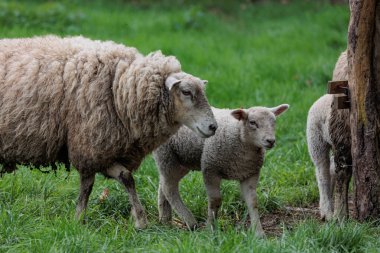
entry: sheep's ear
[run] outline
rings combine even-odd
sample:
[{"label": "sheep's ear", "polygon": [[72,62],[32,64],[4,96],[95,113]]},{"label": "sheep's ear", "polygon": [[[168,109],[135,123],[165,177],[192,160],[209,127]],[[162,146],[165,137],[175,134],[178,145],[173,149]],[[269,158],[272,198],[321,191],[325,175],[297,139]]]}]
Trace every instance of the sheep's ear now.
[{"label": "sheep's ear", "polygon": [[202,81],[205,86],[208,82],[208,80],[202,80]]},{"label": "sheep's ear", "polygon": [[287,104],[283,104],[281,105],[280,105],[276,107],[269,109],[276,115],[274,116],[278,116],[284,112],[289,108],[289,105]]},{"label": "sheep's ear", "polygon": [[237,109],[233,111],[232,110],[231,114],[233,117],[240,121],[240,120],[244,120],[247,119],[247,115],[248,116],[246,112],[242,109]]},{"label": "sheep's ear", "polygon": [[165,85],[169,91],[176,85],[180,83],[182,81],[175,78],[176,77],[169,76],[165,81]]}]

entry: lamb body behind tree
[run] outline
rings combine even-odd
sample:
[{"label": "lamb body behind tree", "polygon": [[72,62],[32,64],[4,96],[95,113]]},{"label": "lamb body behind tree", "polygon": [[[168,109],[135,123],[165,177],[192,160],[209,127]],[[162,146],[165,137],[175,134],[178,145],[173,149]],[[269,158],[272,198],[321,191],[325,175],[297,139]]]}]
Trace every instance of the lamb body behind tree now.
[{"label": "lamb body behind tree", "polygon": [[208,222],[212,223],[217,217],[218,210],[221,204],[220,184],[222,179],[235,180],[240,182],[242,194],[247,204],[252,226],[260,236],[264,234],[260,221],[257,207],[256,188],[259,177],[260,170],[264,161],[265,149],[273,148],[275,141],[275,118],[289,108],[286,104],[274,108],[256,107],[233,110],[212,108],[219,126],[214,136],[207,139],[203,139],[196,136],[183,126],[175,135],[153,152],[154,158],[159,169],[160,179],[158,201],[160,220],[167,223],[171,218],[171,209],[172,207],[191,229],[198,224],[194,217],[181,200],[178,188],[179,181],[191,170],[198,170],[202,171],[208,197]]},{"label": "lamb body behind tree", "polygon": [[[321,218],[328,220],[335,218],[340,220],[348,217],[348,192],[352,171],[351,140],[349,109],[337,109],[334,105],[334,95],[327,94],[318,99],[311,107],[308,114],[307,123],[307,140],[309,153],[313,162],[316,167],[316,175],[318,184],[320,199],[319,203]],[[347,52],[345,51],[340,56],[334,68],[333,77],[334,81],[348,80],[348,69]]]}]

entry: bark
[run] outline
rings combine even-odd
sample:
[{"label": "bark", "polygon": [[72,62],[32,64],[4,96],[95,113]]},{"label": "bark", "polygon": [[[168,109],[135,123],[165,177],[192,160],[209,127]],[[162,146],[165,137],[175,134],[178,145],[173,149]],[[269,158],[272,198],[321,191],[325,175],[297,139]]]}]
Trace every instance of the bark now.
[{"label": "bark", "polygon": [[380,164],[379,157],[380,153],[379,142],[380,126],[379,117],[380,107],[379,109],[380,73],[380,1],[376,0],[350,0],[351,17],[350,21],[348,39],[348,75],[351,98],[351,113],[350,118],[352,142],[352,150],[354,182],[354,198],[356,218],[360,220],[375,219],[380,217]]}]

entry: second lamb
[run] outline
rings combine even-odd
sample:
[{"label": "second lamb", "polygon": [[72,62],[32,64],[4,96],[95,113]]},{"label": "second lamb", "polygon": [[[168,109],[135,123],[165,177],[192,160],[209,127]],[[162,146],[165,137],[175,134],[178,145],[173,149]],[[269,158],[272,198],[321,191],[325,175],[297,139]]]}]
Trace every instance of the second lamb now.
[{"label": "second lamb", "polygon": [[258,236],[263,236],[264,232],[261,225],[258,212],[256,190],[260,171],[264,160],[265,150],[273,147],[275,142],[275,119],[289,108],[288,104],[284,104],[273,108],[259,107],[254,107],[247,109],[238,109],[234,110],[213,108],[213,112],[218,123],[219,127],[213,137],[207,139],[199,138],[184,126],[167,142],[154,151],[153,155],[159,170],[160,180],[158,198],[159,214],[161,222],[169,222],[171,218],[172,207],[189,228],[195,227],[197,223],[193,215],[184,204],[180,197],[178,185],[180,180],[191,170],[198,170],[202,171],[208,197],[208,223],[213,223],[216,219],[218,210],[221,204],[220,184],[222,179],[235,180],[240,182],[242,194],[247,204],[252,226]]}]

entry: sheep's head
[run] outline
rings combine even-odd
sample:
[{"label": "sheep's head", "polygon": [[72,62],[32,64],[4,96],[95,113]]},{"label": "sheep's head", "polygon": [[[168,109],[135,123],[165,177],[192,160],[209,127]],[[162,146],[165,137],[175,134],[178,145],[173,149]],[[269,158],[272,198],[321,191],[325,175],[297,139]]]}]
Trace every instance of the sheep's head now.
[{"label": "sheep's head", "polygon": [[207,81],[197,78],[183,72],[177,73],[171,75],[166,79],[165,84],[170,93],[171,99],[173,99],[175,108],[175,113],[174,117],[175,121],[186,126],[196,133],[199,137],[206,138],[214,135],[217,128],[217,124],[209,104],[205,95],[205,85]]},{"label": "sheep's head", "polygon": [[243,140],[245,142],[251,143],[256,146],[263,148],[270,149],[274,146],[275,142],[275,125],[276,117],[286,111],[290,106],[286,104],[283,104],[273,108],[259,107],[254,107],[247,109],[238,109],[231,112],[231,115],[237,119],[242,122]]}]

